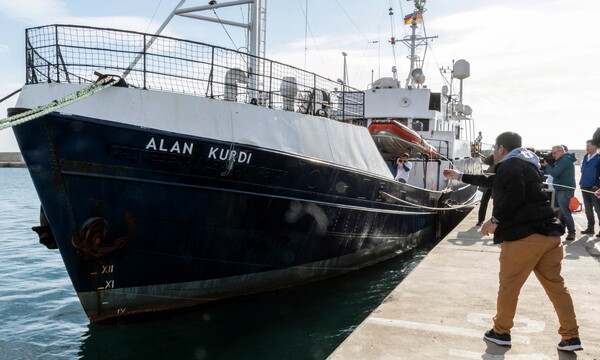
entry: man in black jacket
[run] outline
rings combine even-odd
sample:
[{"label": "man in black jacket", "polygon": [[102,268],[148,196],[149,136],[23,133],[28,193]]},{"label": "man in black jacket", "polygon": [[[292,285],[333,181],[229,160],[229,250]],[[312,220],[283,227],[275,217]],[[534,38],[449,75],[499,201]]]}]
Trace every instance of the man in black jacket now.
[{"label": "man in black jacket", "polygon": [[[486,216],[488,204],[492,194],[492,189],[490,188],[480,187],[480,189],[483,193],[480,201],[478,213],[478,221],[476,225],[479,226],[483,225]],[[494,173],[494,169],[495,167],[493,155],[490,155],[484,159],[483,162],[486,165],[488,165],[488,169],[483,172],[490,173]]]},{"label": "man in black jacket", "polygon": [[560,237],[565,230],[556,219],[554,212],[542,187],[543,179],[538,158],[534,153],[522,147],[521,136],[513,132],[504,132],[497,137],[494,151],[495,175],[477,175],[463,174],[455,170],[444,170],[444,176],[470,184],[492,188],[493,196],[492,218],[482,225],[481,232],[485,235],[494,234],[494,243],[501,244],[499,280],[500,280],[497,301],[497,311],[492,329],[486,332],[484,338],[499,345],[511,346],[510,331],[513,325],[520,289],[533,271],[551,300],[559,319],[560,327],[558,331],[562,339],[557,347],[559,350],[570,351],[582,350],[574,308],[570,294],[560,273],[563,256],[563,249]]}]

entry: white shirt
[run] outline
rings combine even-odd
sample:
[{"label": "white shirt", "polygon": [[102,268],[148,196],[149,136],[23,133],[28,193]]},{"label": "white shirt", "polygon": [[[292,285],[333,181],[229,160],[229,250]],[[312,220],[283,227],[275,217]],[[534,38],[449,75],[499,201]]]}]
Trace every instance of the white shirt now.
[{"label": "white shirt", "polygon": [[592,154],[587,153],[584,155],[584,159],[588,159],[586,160],[589,161],[597,155],[599,154],[597,149],[596,153]]},{"label": "white shirt", "polygon": [[[397,164],[397,173],[395,179],[397,182],[399,179],[403,179],[407,182],[408,182],[409,176],[409,171],[412,169],[413,164],[409,161],[405,162],[407,163],[403,163]],[[404,165],[410,170],[406,171],[403,166]]]},{"label": "white shirt", "polygon": [[546,182],[548,185],[548,189],[552,190],[554,189],[553,184],[553,177],[551,175],[547,175],[547,179]]}]

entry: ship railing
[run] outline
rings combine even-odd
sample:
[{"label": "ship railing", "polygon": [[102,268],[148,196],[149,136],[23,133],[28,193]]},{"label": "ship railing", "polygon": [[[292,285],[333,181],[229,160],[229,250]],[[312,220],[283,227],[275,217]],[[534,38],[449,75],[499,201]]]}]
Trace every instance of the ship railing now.
[{"label": "ship railing", "polygon": [[94,72],[124,76],[128,86],[141,89],[167,91],[230,101],[242,102],[270,108],[322,116],[341,121],[353,121],[364,118],[364,93],[346,85],[304,70],[268,59],[255,57],[243,52],[198,42],[137,32],[84,26],[64,25],[50,25],[26,29],[26,84],[34,84],[48,82],[88,84],[95,81]]},{"label": "ship railing", "polygon": [[479,152],[484,158],[489,156],[493,154],[494,146],[494,144],[485,143],[481,142],[479,148]]},{"label": "ship railing", "polygon": [[434,146],[439,154],[446,158],[449,158],[450,154],[450,146],[449,141],[440,139],[424,138],[433,146]]}]

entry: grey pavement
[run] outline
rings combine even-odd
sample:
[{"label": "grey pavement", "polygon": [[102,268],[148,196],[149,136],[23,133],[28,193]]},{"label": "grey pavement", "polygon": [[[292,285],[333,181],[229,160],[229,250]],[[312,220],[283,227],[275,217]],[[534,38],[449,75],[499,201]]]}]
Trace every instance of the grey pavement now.
[{"label": "grey pavement", "polygon": [[574,213],[578,234],[576,241],[564,242],[565,254],[562,273],[571,292],[575,306],[584,350],[575,353],[559,351],[555,348],[560,339],[557,332],[559,325],[555,312],[543,289],[533,273],[521,290],[515,323],[512,333],[512,348],[502,347],[483,340],[483,333],[492,326],[498,285],[499,245],[494,245],[491,237],[482,235],[475,225],[477,217],[475,208],[460,225],[438,244],[365,321],[330,355],[329,359],[443,359],[530,360],[567,359],[600,360],[600,240],[592,236],[582,236],[578,232],[587,226],[584,212]]}]

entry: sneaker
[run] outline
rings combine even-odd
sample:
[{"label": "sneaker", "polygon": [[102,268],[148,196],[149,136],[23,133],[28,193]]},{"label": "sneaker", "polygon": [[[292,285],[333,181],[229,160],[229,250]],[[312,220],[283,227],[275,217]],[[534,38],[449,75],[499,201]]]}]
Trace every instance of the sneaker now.
[{"label": "sneaker", "polygon": [[580,339],[577,337],[566,340],[561,340],[559,344],[557,346],[558,350],[567,351],[576,351],[583,350]]},{"label": "sneaker", "polygon": [[483,221],[478,221],[476,224],[476,226],[482,226],[483,225]]},{"label": "sneaker", "polygon": [[570,241],[571,241],[575,240],[576,236],[575,238],[575,234],[569,233],[566,238],[565,240]]},{"label": "sneaker", "polygon": [[594,234],[595,232],[593,228],[588,227],[588,228],[580,232],[582,234]]},{"label": "sneaker", "polygon": [[492,328],[485,333],[484,338],[485,339],[498,345],[503,346],[511,346],[511,335],[509,334],[500,334],[496,333]]}]

